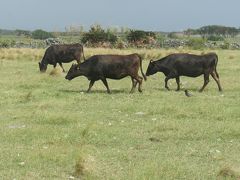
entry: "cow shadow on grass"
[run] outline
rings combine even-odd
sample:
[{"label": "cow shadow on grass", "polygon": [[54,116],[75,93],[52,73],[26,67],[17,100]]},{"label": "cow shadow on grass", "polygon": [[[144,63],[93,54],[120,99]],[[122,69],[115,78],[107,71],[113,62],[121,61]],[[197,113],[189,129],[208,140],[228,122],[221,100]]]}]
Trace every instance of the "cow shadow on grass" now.
[{"label": "cow shadow on grass", "polygon": [[201,88],[182,88],[178,91],[175,89],[177,88],[170,88],[170,90],[168,90],[165,88],[153,88],[154,90],[163,92],[181,92],[185,90],[187,90],[195,92],[199,92],[199,89]]},{"label": "cow shadow on grass", "polygon": [[[108,94],[106,90],[92,90],[89,92],[88,93],[86,89],[82,90],[84,89],[76,90],[62,89],[58,91],[66,93],[71,93],[76,94],[74,93],[79,93],[90,94],[88,95],[93,94]],[[110,94],[117,94],[126,93],[130,93],[125,90],[112,89]]]}]

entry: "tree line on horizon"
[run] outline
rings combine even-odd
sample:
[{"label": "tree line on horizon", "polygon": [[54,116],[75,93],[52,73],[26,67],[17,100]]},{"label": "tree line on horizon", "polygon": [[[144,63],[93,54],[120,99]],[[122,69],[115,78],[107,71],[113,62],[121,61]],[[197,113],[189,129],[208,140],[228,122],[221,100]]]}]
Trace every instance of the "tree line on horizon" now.
[{"label": "tree line on horizon", "polygon": [[[43,40],[51,38],[66,37],[73,37],[77,36],[81,43],[83,43],[87,46],[95,47],[102,46],[104,47],[104,44],[109,44],[106,46],[115,45],[119,48],[123,48],[126,42],[128,46],[139,47],[143,47],[144,44],[153,44],[157,41],[160,42],[167,38],[170,39],[178,39],[179,33],[183,37],[190,38],[189,47],[193,44],[204,44],[204,40],[213,41],[224,41],[225,38],[237,36],[240,32],[240,28],[231,27],[214,25],[204,26],[197,29],[188,29],[182,32],[167,32],[169,33],[158,32],[139,30],[135,30],[127,28],[103,28],[100,24],[95,24],[90,27],[90,29],[85,32],[83,26],[73,26],[66,28],[64,32],[50,32],[39,29],[32,31],[17,29],[13,31],[5,30],[0,30],[0,35],[11,35],[22,36],[34,39],[38,39]],[[197,35],[199,39],[190,39]]]},{"label": "tree line on horizon", "polygon": [[[83,26],[73,26],[65,27],[65,31],[51,32],[40,29],[34,30],[35,31],[25,30],[20,29],[12,30],[0,29],[0,35],[14,35],[21,36],[21,35],[25,36],[29,36],[34,38],[45,39],[45,36],[51,37],[55,37],[54,33],[58,33],[62,36],[67,35],[77,35],[86,33],[91,32],[95,30],[101,30],[99,31],[105,30],[102,26],[98,24],[94,24],[96,25],[92,25],[88,31],[85,31]],[[181,32],[188,36],[191,35],[200,35],[204,38],[212,35],[216,35],[226,37],[233,37],[239,34],[240,32],[240,28],[224,26],[216,25],[207,25],[209,26],[205,26],[195,29],[190,28]],[[148,32],[148,31],[140,30],[134,30],[129,28],[123,27],[118,28],[114,27],[111,27],[106,29],[106,31],[110,32],[114,34],[124,33],[128,33],[130,31],[135,31]],[[149,31],[150,33],[161,33],[161,31],[156,32],[152,31]],[[166,32],[168,34],[173,33],[175,32]],[[38,37],[35,37],[37,33]]]},{"label": "tree line on horizon", "polygon": [[229,37],[234,37],[240,33],[240,28],[230,27],[215,25],[211,25],[207,26],[204,26],[200,28],[196,29],[188,29],[183,32],[187,35],[194,35],[198,34],[202,36],[204,38],[215,35],[216,36]]}]

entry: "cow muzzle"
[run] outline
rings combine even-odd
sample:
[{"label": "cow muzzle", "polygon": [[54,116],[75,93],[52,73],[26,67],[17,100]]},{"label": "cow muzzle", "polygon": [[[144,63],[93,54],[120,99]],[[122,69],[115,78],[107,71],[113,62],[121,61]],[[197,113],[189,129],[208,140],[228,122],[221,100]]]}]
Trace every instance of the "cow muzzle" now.
[{"label": "cow muzzle", "polygon": [[65,79],[70,81],[71,80],[73,79],[68,76],[65,76]]}]

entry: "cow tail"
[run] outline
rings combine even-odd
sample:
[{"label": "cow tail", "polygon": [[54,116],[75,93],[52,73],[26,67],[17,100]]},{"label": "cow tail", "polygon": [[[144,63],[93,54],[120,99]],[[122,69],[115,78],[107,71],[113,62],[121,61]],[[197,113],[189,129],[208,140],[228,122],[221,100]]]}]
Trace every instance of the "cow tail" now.
[{"label": "cow tail", "polygon": [[82,52],[84,61],[86,60],[84,54],[83,46],[80,48],[82,48]]},{"label": "cow tail", "polygon": [[145,81],[147,80],[146,76],[143,72],[142,65],[142,59],[140,55],[138,55],[138,56],[140,60],[140,69],[143,77]]},{"label": "cow tail", "polygon": [[216,54],[215,64],[214,68],[217,78],[219,78],[219,75],[216,68],[217,68],[218,60],[218,55]]}]

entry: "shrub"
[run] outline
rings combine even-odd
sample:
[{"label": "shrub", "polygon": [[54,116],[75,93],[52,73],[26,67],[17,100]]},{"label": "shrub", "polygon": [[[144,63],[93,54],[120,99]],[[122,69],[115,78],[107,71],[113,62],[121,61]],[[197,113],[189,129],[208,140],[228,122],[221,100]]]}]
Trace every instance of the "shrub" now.
[{"label": "shrub", "polygon": [[111,44],[115,44],[117,40],[117,36],[112,33],[113,32],[108,31],[104,32],[106,31],[99,25],[96,25],[92,26],[90,30],[88,31],[90,32],[85,33],[82,38],[83,39],[81,39],[83,43],[87,43],[88,42],[94,44],[96,44],[106,42],[110,42]]},{"label": "shrub", "polygon": [[139,46],[140,44],[140,46],[144,44],[148,44],[154,41],[155,41],[156,37],[156,34],[153,32],[148,32],[140,30],[130,30],[130,31],[127,36],[127,40],[131,43],[134,43],[132,44]]},{"label": "shrub", "polygon": [[0,48],[8,48],[12,47],[16,45],[16,42],[13,40],[0,40]]},{"label": "shrub", "polygon": [[129,34],[127,36],[127,40],[131,42],[144,41],[147,37],[146,33],[144,31],[138,30],[130,30]]},{"label": "shrub", "polygon": [[39,39],[43,40],[49,38],[54,38],[53,34],[49,32],[44,31],[40,29],[33,31],[32,34],[32,38],[35,39]]},{"label": "shrub", "polygon": [[106,34],[106,40],[113,44],[115,44],[117,41],[117,36],[112,33],[111,31],[107,31]]},{"label": "shrub", "polygon": [[178,37],[176,33],[174,32],[169,33],[168,36],[167,34],[168,38],[174,39],[178,39]]},{"label": "shrub", "polygon": [[230,47],[230,43],[226,42],[225,42],[219,46],[221,47],[219,48],[224,49],[229,49]]},{"label": "shrub", "polygon": [[162,47],[163,47],[164,42],[166,39],[164,35],[160,34],[159,33],[156,37],[156,40],[158,44]]},{"label": "shrub", "polygon": [[120,39],[118,39],[117,43],[116,41],[115,47],[119,49],[123,49],[128,47],[128,44],[122,40]]},{"label": "shrub", "polygon": [[207,40],[212,41],[224,41],[224,38],[221,36],[212,35],[208,37],[207,36]]},{"label": "shrub", "polygon": [[16,29],[15,32],[16,35],[19,36],[25,36],[30,37],[31,36],[31,32],[26,30],[24,30]]},{"label": "shrub", "polygon": [[204,46],[206,41],[204,39],[200,38],[193,38],[189,40],[187,44],[189,47],[195,50],[200,49],[202,49],[206,46]]},{"label": "shrub", "polygon": [[129,34],[127,36],[127,40],[131,42],[144,41],[147,43],[149,41],[146,41],[150,38],[152,38],[156,39],[156,34],[153,32],[149,32],[138,30],[130,30]]}]

